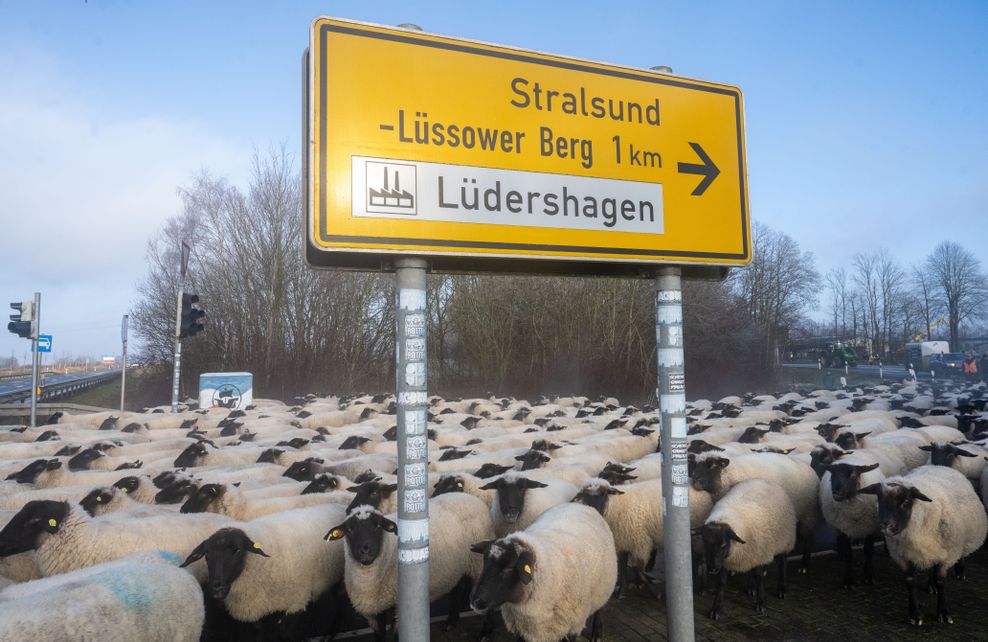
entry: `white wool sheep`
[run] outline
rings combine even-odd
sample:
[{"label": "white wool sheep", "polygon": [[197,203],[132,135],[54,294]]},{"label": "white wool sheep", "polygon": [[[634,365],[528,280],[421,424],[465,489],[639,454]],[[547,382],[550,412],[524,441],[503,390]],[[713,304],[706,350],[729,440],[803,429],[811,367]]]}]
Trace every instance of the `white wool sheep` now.
[{"label": "white wool sheep", "polygon": [[[242,571],[224,589],[223,603],[232,617],[243,622],[255,622],[267,615],[279,612],[290,614],[299,612],[342,579],[344,567],[343,546],[337,542],[323,543],[322,537],[345,517],[345,508],[339,503],[295,509],[236,524],[213,534],[191,552],[184,565],[214,554],[210,544],[237,530],[246,535],[249,541],[245,552],[258,554],[244,554]],[[214,587],[224,579],[210,575],[210,586]]]},{"label": "white wool sheep", "polygon": [[887,478],[884,482],[866,487],[860,492],[877,494],[880,524],[890,554],[905,572],[909,594],[909,619],[911,624],[921,625],[923,617],[918,604],[916,572],[935,568],[934,580],[938,596],[937,617],[940,622],[952,623],[953,619],[947,605],[945,583],[947,571],[983,545],[988,531],[988,519],[972,486],[960,472],[946,466],[922,466],[905,475]]},{"label": "white wool sheep", "polygon": [[794,548],[796,540],[796,511],[787,493],[776,483],[761,479],[749,479],[735,484],[714,506],[702,529],[702,534],[708,570],[719,573],[719,583],[710,617],[717,620],[721,615],[727,572],[740,573],[755,571],[756,591],[755,609],[760,612],[764,607],[764,577],[766,567],[776,559],[779,567],[779,595],[783,596],[785,588],[785,555]]},{"label": "white wool sheep", "polygon": [[[508,631],[529,642],[555,642],[564,638],[574,639],[584,628],[589,618],[593,616],[591,640],[600,640],[602,633],[598,612],[608,601],[617,577],[617,561],[613,537],[607,523],[594,509],[578,504],[568,503],[555,506],[544,512],[528,528],[474,550],[484,553],[484,574],[471,594],[471,604],[475,610],[485,611],[499,607]],[[509,561],[515,571],[515,586],[503,587],[505,571],[500,566]],[[509,602],[495,597],[506,593],[506,588],[516,595]]]},{"label": "white wool sheep", "polygon": [[[134,552],[157,550],[169,551],[184,558],[190,551],[210,534],[230,523],[229,518],[211,514],[184,515],[172,514],[130,520],[125,513],[113,513],[97,519],[91,518],[77,503],[48,501],[32,501],[20,510],[0,533],[0,556],[23,550],[35,549],[39,568],[43,576],[50,576],[120,558]],[[205,564],[191,568],[198,580],[204,581],[206,574]],[[34,532],[29,532],[27,524],[33,524]]]},{"label": "white wool sheep", "polygon": [[[331,540],[346,538],[345,577],[347,592],[356,611],[364,616],[376,626],[381,622],[381,615],[396,605],[398,588],[397,551],[394,522],[369,506],[359,506],[328,535]],[[429,500],[429,600],[435,600],[453,590],[465,576],[475,581],[479,576],[483,561],[471,552],[470,547],[475,543],[493,538],[493,531],[487,506],[480,499],[465,493],[448,493]],[[352,549],[353,529],[361,522],[365,524],[378,521],[384,530],[377,557],[367,564],[358,562]]]},{"label": "white wool sheep", "polygon": [[509,472],[482,487],[483,490],[496,490],[497,496],[490,506],[491,520],[498,538],[514,531],[526,529],[545,511],[555,505],[571,501],[578,491],[576,486],[563,480],[549,479],[542,481],[531,480],[525,475],[514,472]]},{"label": "white wool sheep", "polygon": [[130,642],[134,640],[170,642],[193,642],[199,639],[205,617],[202,593],[195,578],[175,566],[180,560],[174,555],[162,552],[138,554],[53,577],[10,586],[0,592],[0,640],[50,640],[89,639],[110,642]]},{"label": "white wool sheep", "polygon": [[206,484],[198,488],[196,493],[189,498],[182,507],[181,513],[197,513],[206,512],[224,515],[238,521],[249,521],[263,516],[320,504],[339,503],[348,498],[328,493],[317,493],[300,495],[298,485],[294,495],[256,498],[232,484]]}]

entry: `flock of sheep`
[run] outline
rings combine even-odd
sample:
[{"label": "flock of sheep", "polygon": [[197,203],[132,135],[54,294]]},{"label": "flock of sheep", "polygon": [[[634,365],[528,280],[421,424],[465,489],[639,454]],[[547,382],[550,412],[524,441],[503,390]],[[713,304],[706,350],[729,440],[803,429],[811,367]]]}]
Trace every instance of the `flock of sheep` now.
[{"label": "flock of sheep", "polygon": [[[52,426],[0,430],[0,596],[0,639],[198,640],[327,638],[350,626],[354,611],[365,618],[380,640],[393,625],[397,596],[397,430],[393,396],[301,397],[295,407],[262,399],[243,412],[224,409],[60,416]],[[756,611],[764,608],[766,570],[777,565],[778,597],[784,597],[788,554],[799,553],[798,572],[806,572],[821,519],[834,529],[845,566],[844,586],[856,582],[852,541],[864,542],[863,582],[872,581],[874,544],[881,539],[906,576],[909,622],[924,622],[917,594],[923,572],[937,594],[936,619],[953,622],[944,583],[949,570],[963,576],[963,559],[983,545],[988,523],[978,491],[988,491],[986,386],[929,389],[926,383],[908,382],[850,390],[737,397],[688,403],[691,514],[696,589],[716,579],[712,619],[722,617],[727,576],[746,572]],[[572,397],[526,401],[492,396],[468,400],[429,399],[429,593],[432,601],[448,597],[447,630],[470,608],[484,616],[480,639],[488,639],[499,622],[526,642],[556,642],[588,630],[590,640],[602,640],[601,608],[630,581],[642,578],[664,546],[658,411],[621,405],[616,399]]]}]

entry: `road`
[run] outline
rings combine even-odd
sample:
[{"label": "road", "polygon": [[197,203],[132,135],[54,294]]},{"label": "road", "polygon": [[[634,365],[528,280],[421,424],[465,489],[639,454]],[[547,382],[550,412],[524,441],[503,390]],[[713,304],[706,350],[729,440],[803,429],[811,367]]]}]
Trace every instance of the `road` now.
[{"label": "road", "polygon": [[[103,377],[113,371],[101,370],[101,371],[59,375],[47,375],[44,379],[44,385],[47,387],[55,385],[84,381],[88,379]],[[31,385],[31,380],[29,376],[28,378],[0,382],[0,399],[8,397],[12,395],[21,394],[26,395],[29,400]]]}]

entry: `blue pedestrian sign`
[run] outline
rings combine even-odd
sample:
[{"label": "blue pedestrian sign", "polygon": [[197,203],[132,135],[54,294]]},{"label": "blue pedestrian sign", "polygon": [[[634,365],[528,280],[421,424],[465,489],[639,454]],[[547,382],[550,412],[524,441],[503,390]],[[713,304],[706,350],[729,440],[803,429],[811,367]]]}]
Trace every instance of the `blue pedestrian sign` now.
[{"label": "blue pedestrian sign", "polygon": [[52,349],[52,335],[45,335],[43,334],[38,336],[38,351],[41,352],[50,353]]}]

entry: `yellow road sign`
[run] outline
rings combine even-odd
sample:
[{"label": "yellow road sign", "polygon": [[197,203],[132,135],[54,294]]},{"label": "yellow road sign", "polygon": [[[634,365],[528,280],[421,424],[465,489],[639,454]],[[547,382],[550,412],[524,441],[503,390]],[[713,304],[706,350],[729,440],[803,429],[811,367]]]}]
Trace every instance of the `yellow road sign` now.
[{"label": "yellow road sign", "polygon": [[649,71],[339,19],[321,17],[313,22],[307,64],[307,158],[308,260],[316,266],[365,267],[381,264],[382,255],[424,255],[436,265],[461,269],[505,269],[509,259],[579,265],[585,270],[659,263],[740,265],[751,259],[741,90],[734,87]]}]

